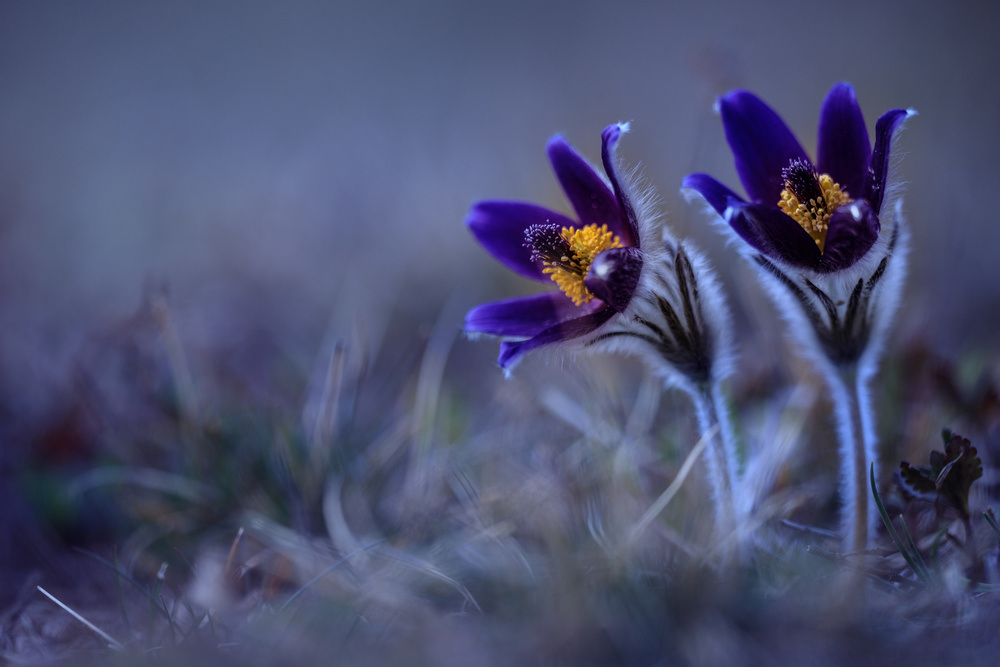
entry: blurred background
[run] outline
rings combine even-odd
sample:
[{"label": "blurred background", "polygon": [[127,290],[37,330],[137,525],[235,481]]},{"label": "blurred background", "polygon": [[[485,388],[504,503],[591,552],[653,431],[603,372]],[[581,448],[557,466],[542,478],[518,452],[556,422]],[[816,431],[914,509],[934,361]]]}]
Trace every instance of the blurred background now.
[{"label": "blurred background", "polygon": [[991,340],[1000,284],[993,269],[1000,236],[990,196],[998,180],[1000,86],[988,75],[1000,65],[996,3],[843,2],[833,12],[827,3],[779,1],[764,3],[549,2],[490,5],[459,2],[5,3],[0,22],[0,320],[5,382],[19,394],[61,365],[65,352],[88,327],[133,311],[150,285],[167,286],[187,334],[211,345],[238,345],[258,327],[311,341],[333,313],[367,319],[375,329],[394,311],[430,323],[449,297],[465,304],[511,292],[501,269],[473,243],[461,222],[470,203],[481,198],[512,198],[567,208],[542,151],[548,137],[560,131],[587,157],[599,159],[599,131],[614,120],[634,121],[622,157],[641,169],[660,194],[670,227],[707,249],[727,280],[740,273],[699,211],[679,198],[678,183],[691,170],[710,172],[738,184],[712,100],[733,87],[751,88],[780,111],[807,147],[814,147],[818,107],[832,82],[851,81],[870,124],[889,107],[914,107],[920,114],[901,135],[901,177],[910,183],[906,204],[914,232],[907,318],[924,317],[936,342],[954,346]]},{"label": "blurred background", "polygon": [[0,25],[0,291],[5,378],[41,368],[17,366],[30,350],[57,364],[64,346],[89,325],[130,312],[150,284],[166,284],[178,307],[193,314],[189,329],[236,344],[254,326],[274,327],[284,335],[309,336],[336,308],[379,322],[395,309],[429,322],[459,284],[463,304],[513,291],[498,285],[503,273],[471,240],[461,223],[470,203],[481,198],[515,198],[567,209],[544,155],[545,140],[560,131],[588,158],[599,159],[599,131],[612,121],[634,121],[622,157],[639,165],[660,194],[670,227],[706,248],[724,275],[737,273],[701,214],[678,197],[679,180],[694,169],[738,185],[712,101],[734,86],[752,89],[782,113],[807,147],[814,148],[818,106],[834,81],[851,81],[870,124],[889,107],[914,107],[920,114],[901,135],[902,177],[910,183],[906,203],[914,231],[908,313],[927,313],[935,339],[950,345],[990,339],[1000,283],[992,270],[1000,236],[990,195],[998,180],[1000,86],[989,76],[1000,64],[996,3],[842,2],[837,5],[781,0],[765,3],[549,2],[545,3],[379,2],[4,3]]},{"label": "blurred background", "polygon": [[[474,243],[462,223],[470,204],[479,199],[519,199],[569,211],[543,152],[547,138],[561,132],[583,155],[598,162],[600,129],[617,120],[633,122],[620,154],[657,188],[669,227],[705,250],[727,284],[741,328],[741,372],[752,373],[783,358],[773,314],[742,265],[698,207],[685,203],[677,188],[687,172],[706,171],[739,188],[713,101],[734,86],[751,89],[777,109],[812,153],[820,103],[833,82],[852,82],[870,127],[890,107],[913,107],[919,112],[898,139],[900,177],[909,183],[905,203],[913,233],[910,276],[896,334],[944,354],[995,353],[1000,297],[997,263],[1000,238],[992,196],[1000,184],[1000,39],[1000,4],[986,0],[954,3],[780,0],[765,2],[374,2],[4,2],[0,9],[0,484],[8,510],[22,487],[10,483],[26,460],[72,458],[92,425],[75,404],[83,377],[101,377],[110,365],[99,343],[139,335],[149,312],[158,324],[148,336],[175,336],[195,374],[191,382],[203,403],[213,401],[209,387],[237,387],[255,402],[302,407],[314,366],[334,341],[354,341],[391,360],[418,353],[430,338],[454,339],[446,375],[472,401],[490,401],[505,381],[495,366],[496,344],[460,339],[464,309],[480,301],[516,295],[532,287],[505,271]],[[143,369],[121,361],[115,373],[135,377]],[[20,531],[31,525],[27,510],[14,521]],[[17,548],[4,547],[7,560],[18,562]],[[538,373],[530,360],[519,373]]]}]

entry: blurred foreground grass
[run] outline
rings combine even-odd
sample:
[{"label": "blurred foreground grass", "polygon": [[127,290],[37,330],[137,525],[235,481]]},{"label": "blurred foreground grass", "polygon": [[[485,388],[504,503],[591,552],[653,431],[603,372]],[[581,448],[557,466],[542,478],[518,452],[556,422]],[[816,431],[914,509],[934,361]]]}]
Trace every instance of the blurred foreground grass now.
[{"label": "blurred foreground grass", "polygon": [[[330,342],[305,369],[278,348],[254,358],[269,371],[255,382],[210,361],[192,361],[163,296],[152,296],[133,318],[91,340],[78,361],[71,398],[32,436],[33,454],[15,480],[43,534],[32,546],[48,555],[37,567],[13,572],[21,591],[0,618],[0,651],[12,663],[360,664],[986,664],[997,649],[999,535],[980,517],[994,499],[999,409],[995,362],[972,353],[948,360],[912,338],[888,358],[880,376],[881,494],[893,518],[903,513],[932,578],[913,572],[882,530],[872,555],[844,555],[829,529],[837,525],[835,445],[819,383],[797,367],[739,376],[731,384],[733,415],[740,428],[746,479],[741,498],[752,508],[753,554],[739,571],[719,570],[701,462],[688,457],[699,439],[684,399],[663,391],[628,359],[594,356],[573,364],[525,364],[510,380],[494,377],[470,383],[454,352],[468,346],[447,314],[428,332],[405,327],[375,352],[362,336]],[[901,493],[893,475],[900,459],[925,462],[944,425],[973,439],[986,473],[971,489],[972,539],[967,543],[958,515]],[[39,585],[108,635],[104,638],[39,592]],[[674,481],[677,492],[657,515],[643,517]],[[868,575],[864,596],[850,594],[850,571]]]}]

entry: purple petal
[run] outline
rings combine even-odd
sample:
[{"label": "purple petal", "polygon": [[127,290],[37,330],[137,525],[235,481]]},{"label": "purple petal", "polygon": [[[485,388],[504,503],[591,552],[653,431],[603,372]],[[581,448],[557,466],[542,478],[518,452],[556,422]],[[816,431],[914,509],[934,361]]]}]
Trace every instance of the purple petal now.
[{"label": "purple petal", "polygon": [[589,334],[607,322],[615,313],[611,308],[603,308],[591,314],[559,323],[541,332],[531,339],[524,341],[501,343],[500,354],[498,360],[499,365],[503,368],[507,368],[511,366],[528,352],[542,346],[565,341]]},{"label": "purple petal", "polygon": [[547,152],[558,179],[580,221],[579,227],[592,224],[603,225],[607,224],[610,231],[621,237],[624,242],[630,232],[615,195],[605,182],[583,158],[560,136],[554,136],[548,143]]},{"label": "purple petal", "polygon": [[622,188],[615,155],[618,141],[623,133],[628,131],[628,124],[614,124],[605,128],[602,132],[602,160],[606,174],[611,182],[615,196],[618,202],[620,214],[624,229],[620,234],[623,244],[628,246],[639,247],[639,234],[637,217],[631,202]]},{"label": "purple petal", "polygon": [[762,204],[747,204],[731,199],[729,209],[725,217],[728,223],[741,238],[758,251],[766,255],[800,267],[815,268],[821,256],[818,246],[806,231],[794,220],[775,207]]},{"label": "purple petal", "polygon": [[721,216],[725,215],[726,210],[729,206],[729,200],[734,199],[742,202],[742,198],[714,178],[706,174],[696,173],[685,177],[681,185],[682,189],[689,188],[698,192]]},{"label": "purple petal", "polygon": [[469,311],[465,319],[465,331],[502,336],[531,337],[558,323],[596,310],[602,307],[600,303],[594,302],[577,307],[561,291],[482,304]]},{"label": "purple petal", "polygon": [[794,159],[801,159],[811,163],[803,148],[781,118],[766,104],[756,96],[746,91],[738,90],[730,93],[720,99],[719,105],[726,136],[734,156],[736,169],[750,199],[775,206],[779,200],[783,184],[782,170]]},{"label": "purple petal", "polygon": [[873,209],[863,200],[857,200],[849,204],[839,207],[830,218],[823,254],[817,269],[825,273],[840,270],[851,266],[863,257],[877,240],[880,228],[879,220]]},{"label": "purple petal", "polygon": [[533,224],[554,224],[560,227],[576,226],[575,222],[563,215],[540,206],[525,203],[497,201],[482,201],[473,206],[465,222],[474,236],[481,245],[509,269],[525,277],[548,283],[549,277],[542,273],[543,266],[531,260],[531,251],[525,247],[525,229]]},{"label": "purple petal", "polygon": [[636,248],[623,247],[605,250],[597,255],[592,262],[585,280],[585,285],[587,289],[616,312],[623,312],[628,306],[638,283],[643,263],[642,252]]},{"label": "purple petal", "polygon": [[839,83],[832,88],[824,101],[820,114],[818,140],[817,165],[820,173],[828,174],[853,198],[863,196],[863,190],[871,157],[871,148],[864,118],[856,99],[853,87],[845,83]]},{"label": "purple petal", "polygon": [[893,109],[882,115],[876,123],[875,136],[875,143],[864,189],[864,198],[868,200],[876,214],[880,212],[883,199],[889,163],[892,140],[894,132],[911,112],[901,109]]}]

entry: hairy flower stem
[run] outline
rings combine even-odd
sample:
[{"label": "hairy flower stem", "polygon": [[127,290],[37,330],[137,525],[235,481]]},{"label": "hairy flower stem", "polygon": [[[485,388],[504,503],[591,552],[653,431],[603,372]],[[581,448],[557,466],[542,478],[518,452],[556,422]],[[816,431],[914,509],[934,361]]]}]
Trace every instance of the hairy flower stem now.
[{"label": "hairy flower stem", "polygon": [[869,394],[867,387],[868,374],[860,372],[857,364],[848,364],[837,367],[835,372],[827,373],[827,382],[835,409],[842,470],[843,503],[844,543],[851,552],[861,552],[868,549],[875,518],[874,506],[869,496],[868,481],[869,466],[877,463],[875,454],[874,427]]},{"label": "hairy flower stem", "polygon": [[736,456],[731,425],[727,416],[723,397],[717,383],[705,383],[690,393],[694,403],[700,432],[705,435],[715,424],[719,425],[718,432],[712,438],[706,449],[708,477],[712,487],[715,509],[717,537],[723,545],[724,560],[729,560],[738,551],[733,547],[741,542],[733,537],[738,528],[738,516],[735,498],[736,468]]}]

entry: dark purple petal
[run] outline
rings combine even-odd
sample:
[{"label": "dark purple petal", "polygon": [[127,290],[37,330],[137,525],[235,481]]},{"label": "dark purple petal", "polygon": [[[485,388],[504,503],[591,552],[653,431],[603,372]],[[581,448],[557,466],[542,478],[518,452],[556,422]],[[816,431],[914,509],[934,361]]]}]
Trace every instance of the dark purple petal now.
[{"label": "dark purple petal", "polygon": [[820,260],[821,254],[814,240],[799,224],[776,207],[763,204],[747,204],[730,198],[730,208],[725,216],[728,223],[741,238],[758,251],[768,256],[799,267],[815,268]]},{"label": "dark purple petal", "polygon": [[582,157],[560,136],[555,136],[548,142],[547,152],[558,179],[580,221],[578,228],[589,224],[608,225],[609,230],[621,237],[624,243],[630,232],[615,195],[606,183]]},{"label": "dark purple petal", "polygon": [[736,169],[749,198],[754,201],[775,205],[780,199],[780,193],[783,188],[782,170],[794,159],[801,159],[811,163],[804,150],[782,119],[766,104],[756,96],[746,91],[738,90],[729,93],[720,99],[719,105],[726,136],[734,156]]},{"label": "dark purple petal", "polygon": [[871,206],[863,200],[856,201],[838,208],[830,218],[823,254],[817,270],[824,273],[837,271],[851,266],[865,255],[879,237],[880,224],[877,216]]},{"label": "dark purple petal", "polygon": [[525,277],[548,283],[549,277],[543,274],[541,265],[531,260],[531,250],[525,247],[525,229],[532,225],[554,224],[560,227],[576,226],[575,222],[563,215],[540,206],[525,203],[497,201],[483,201],[474,205],[465,221],[470,230],[479,243],[509,269]]},{"label": "dark purple petal", "polygon": [[592,312],[602,307],[600,303],[594,302],[577,307],[561,291],[549,293],[482,304],[469,311],[465,319],[465,331],[470,332],[483,333],[500,336],[531,337],[562,321]]},{"label": "dark purple petal", "polygon": [[623,133],[628,130],[628,124],[614,124],[605,128],[602,133],[602,161],[607,175],[612,184],[613,190],[618,203],[623,229],[620,235],[623,245],[636,247],[640,246],[637,216],[631,202],[621,186],[621,180],[618,170],[615,156],[618,141]]},{"label": "dark purple petal", "polygon": [[499,365],[503,368],[509,367],[528,352],[542,346],[565,341],[589,334],[607,322],[615,313],[611,308],[603,308],[591,314],[562,322],[544,330],[534,337],[526,341],[510,342],[501,343],[500,354],[498,360]]},{"label": "dark purple petal", "polygon": [[742,202],[742,198],[727,187],[709,175],[700,173],[687,175],[682,181],[681,188],[689,188],[698,192],[720,215],[724,217],[730,199],[735,199]]},{"label": "dark purple petal", "polygon": [[616,312],[622,312],[628,307],[639,280],[643,262],[642,251],[632,247],[611,248],[600,253],[593,259],[584,283],[587,289]]},{"label": "dark purple petal", "polygon": [[864,189],[864,198],[868,200],[876,214],[880,212],[883,199],[889,163],[893,134],[910,112],[902,109],[893,109],[882,115],[876,123],[875,136],[875,143]]},{"label": "dark purple petal", "polygon": [[817,165],[820,173],[827,173],[853,198],[862,197],[871,155],[871,147],[864,118],[856,99],[853,87],[846,83],[838,83],[830,91],[824,101],[820,114],[818,138]]}]

